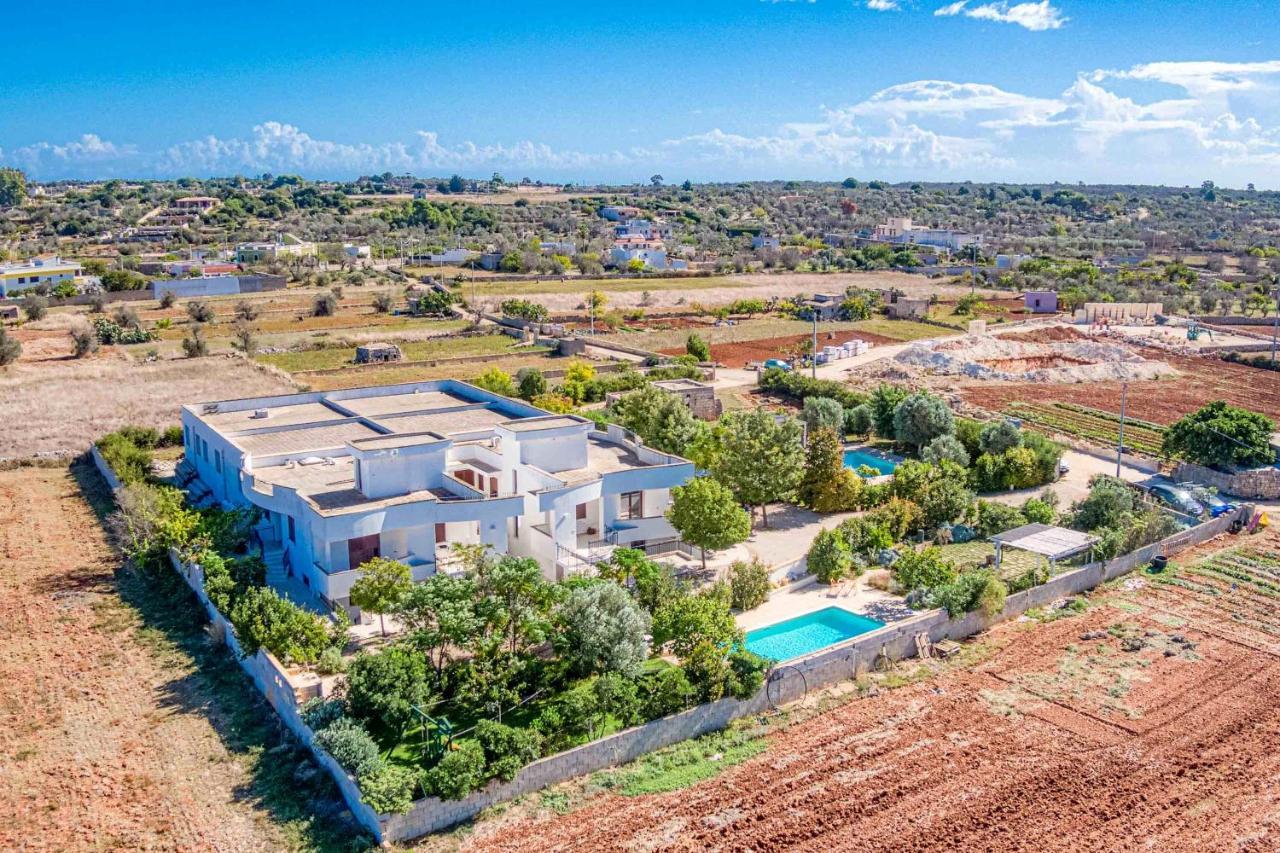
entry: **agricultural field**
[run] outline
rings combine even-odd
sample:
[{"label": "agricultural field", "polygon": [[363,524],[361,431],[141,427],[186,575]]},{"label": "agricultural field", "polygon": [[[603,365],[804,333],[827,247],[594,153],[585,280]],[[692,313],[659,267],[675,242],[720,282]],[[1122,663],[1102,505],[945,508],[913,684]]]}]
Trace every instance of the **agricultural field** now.
[{"label": "agricultural field", "polygon": [[[718,345],[736,345],[778,339],[797,340],[812,333],[812,322],[774,317],[760,317],[727,324],[672,324],[674,328],[654,328],[631,332],[617,332],[601,337],[631,346],[657,351],[682,350],[691,331],[696,333],[714,347]],[[902,342],[947,334],[946,330],[913,321],[875,318],[863,321],[838,321],[819,324],[819,346],[829,333],[856,332],[857,336],[878,344]]]},{"label": "agricultural field", "polygon": [[[1259,412],[1273,419],[1280,418],[1280,381],[1268,371],[1223,361],[1215,357],[1186,355],[1146,349],[1140,351],[1146,357],[1166,362],[1179,372],[1179,376],[1155,380],[1132,381],[1128,383],[1127,416],[1165,426],[1211,401],[1220,400]],[[1073,384],[966,382],[958,390],[966,402],[994,412],[1005,410],[1012,403],[1028,400],[1069,403],[1115,414],[1119,414],[1122,386],[1119,381]]]},{"label": "agricultural field", "polygon": [[[619,849],[840,849],[856,838],[859,850],[926,853],[945,837],[947,848],[1058,851],[1130,851],[1137,837],[1150,849],[1179,853],[1209,850],[1274,850],[1280,842],[1268,780],[1280,773],[1280,758],[1271,747],[1280,736],[1280,722],[1272,711],[1280,691],[1280,662],[1271,651],[1280,637],[1276,590],[1279,536],[1273,530],[1242,544],[1235,538],[1205,544],[1162,575],[1132,574],[1061,609],[1029,613],[1027,619],[1001,624],[969,643],[959,664],[915,663],[887,674],[866,677],[839,696],[807,699],[804,704],[844,703],[764,733],[767,749],[705,780],[692,773],[680,789],[651,793],[623,789],[605,774],[557,788],[477,824],[448,842],[475,851],[592,847],[605,837]],[[423,849],[445,849],[441,839]]]},{"label": "agricultural field", "polygon": [[115,347],[104,347],[97,355],[77,360],[61,355],[39,360],[21,360],[0,374],[0,397],[5,415],[0,418],[0,460],[23,458],[35,455],[79,454],[102,435],[129,424],[161,428],[177,422],[180,407],[188,403],[294,392],[296,388],[286,375],[264,366],[255,365],[239,357],[218,356],[146,362],[135,360]]},{"label": "agricultural field", "polygon": [[[1041,429],[1070,436],[1095,445],[1114,446],[1119,442],[1120,419],[1118,414],[1066,402],[1043,403],[1015,401],[1005,406],[1004,413]],[[1149,456],[1160,456],[1165,428],[1161,425],[1128,417],[1126,412],[1124,427],[1124,444],[1130,450]]]},{"label": "agricultural field", "polygon": [[552,356],[545,350],[526,349],[508,354],[459,363],[449,362],[421,365],[398,365],[394,363],[366,369],[329,372],[296,374],[296,379],[310,390],[323,391],[378,385],[387,385],[452,378],[467,381],[473,380],[486,370],[497,368],[513,376],[522,368],[536,368],[545,372],[564,368],[569,360]]},{"label": "agricultural field", "polygon": [[[522,346],[517,339],[503,334],[483,334],[472,336],[442,336],[431,339],[407,341],[398,344],[402,351],[404,361],[411,361],[493,355],[498,356],[531,350],[528,346]],[[353,365],[355,346],[327,346],[320,348],[288,352],[259,354],[255,359],[262,363],[268,364],[290,373],[304,371],[341,368]]]}]

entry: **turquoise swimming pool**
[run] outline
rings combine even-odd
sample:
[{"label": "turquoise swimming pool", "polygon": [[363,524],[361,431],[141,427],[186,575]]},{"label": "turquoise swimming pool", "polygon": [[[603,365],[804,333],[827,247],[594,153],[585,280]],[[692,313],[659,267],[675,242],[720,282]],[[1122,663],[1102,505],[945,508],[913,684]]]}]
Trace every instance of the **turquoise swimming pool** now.
[{"label": "turquoise swimming pool", "polygon": [[802,656],[884,626],[883,622],[856,614],[838,607],[830,607],[772,625],[746,632],[746,648],[759,655],[777,661],[785,661]]},{"label": "turquoise swimming pool", "polygon": [[891,459],[874,453],[862,448],[849,448],[844,451],[843,461],[844,467],[855,470],[864,465],[868,466],[880,472],[880,475],[888,475],[894,473],[897,463]]}]

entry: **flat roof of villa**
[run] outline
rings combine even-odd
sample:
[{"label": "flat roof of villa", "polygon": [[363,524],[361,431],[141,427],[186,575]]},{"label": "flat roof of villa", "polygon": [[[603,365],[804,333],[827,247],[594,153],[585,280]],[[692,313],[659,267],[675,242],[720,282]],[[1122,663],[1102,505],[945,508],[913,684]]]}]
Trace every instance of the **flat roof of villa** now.
[{"label": "flat roof of villa", "polygon": [[586,421],[542,412],[520,402],[498,397],[460,382],[445,381],[309,394],[241,400],[187,407],[189,412],[246,452],[259,456],[305,453],[339,447],[348,442],[384,435],[435,433],[445,437],[488,430],[500,424],[519,429],[527,422],[531,429],[543,429]]},{"label": "flat roof of villa", "polygon": [[514,432],[526,432],[555,429],[577,426],[591,423],[585,419],[571,415],[549,415],[544,417],[537,417],[505,422],[504,426]]}]

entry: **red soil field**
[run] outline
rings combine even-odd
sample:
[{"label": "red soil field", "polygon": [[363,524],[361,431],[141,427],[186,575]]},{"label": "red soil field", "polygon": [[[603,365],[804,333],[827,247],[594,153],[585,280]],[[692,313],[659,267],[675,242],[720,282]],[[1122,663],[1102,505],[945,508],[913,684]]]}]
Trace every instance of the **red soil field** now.
[{"label": "red soil field", "polygon": [[[750,362],[762,362],[772,358],[783,358],[800,343],[813,340],[811,335],[795,335],[728,343],[714,343],[710,345],[712,360],[729,367],[744,367]],[[863,340],[873,345],[898,344],[902,342],[888,337],[864,332],[820,332],[818,342],[819,348],[830,345],[839,346],[853,340]],[[665,355],[681,355],[686,352],[682,347],[660,350]]]},{"label": "red soil field", "polygon": [[[607,792],[566,815],[501,820],[478,827],[465,845],[472,850],[843,850],[933,853],[940,850],[1029,851],[1272,851],[1280,848],[1280,806],[1274,792],[1280,773],[1280,717],[1273,712],[1280,695],[1280,624],[1274,598],[1196,576],[1194,586],[1154,585],[1133,575],[1121,587],[1096,595],[1085,613],[1044,624],[1007,622],[982,637],[996,649],[984,662],[860,700],[775,733],[766,752],[703,783],[671,793],[630,798]],[[1216,547],[1239,544],[1230,537]]]},{"label": "red soil field", "polygon": [[[1182,373],[1179,377],[1129,382],[1127,413],[1133,417],[1163,424],[1168,424],[1212,401],[1219,400],[1260,412],[1273,419],[1280,419],[1280,373],[1226,362],[1211,356],[1184,356],[1153,349],[1142,349],[1141,354],[1148,359],[1165,361]],[[1067,384],[972,382],[959,389],[965,401],[996,413],[1012,401],[1067,402],[1119,413],[1121,397],[1121,382],[1105,382]]]}]

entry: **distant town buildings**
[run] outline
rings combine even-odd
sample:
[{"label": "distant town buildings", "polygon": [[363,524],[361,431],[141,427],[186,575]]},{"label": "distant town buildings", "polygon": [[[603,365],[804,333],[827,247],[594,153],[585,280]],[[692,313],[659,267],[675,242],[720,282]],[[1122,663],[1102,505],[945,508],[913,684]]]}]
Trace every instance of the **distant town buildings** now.
[{"label": "distant town buildings", "polygon": [[63,260],[54,254],[12,263],[0,263],[0,296],[7,296],[16,291],[24,290],[45,285],[54,286],[63,281],[73,281],[82,274],[82,267],[77,263]]}]

